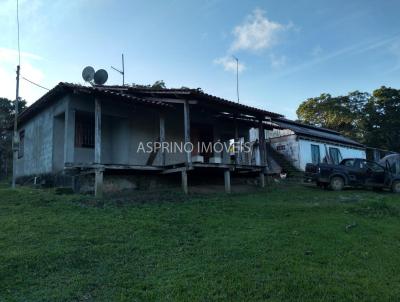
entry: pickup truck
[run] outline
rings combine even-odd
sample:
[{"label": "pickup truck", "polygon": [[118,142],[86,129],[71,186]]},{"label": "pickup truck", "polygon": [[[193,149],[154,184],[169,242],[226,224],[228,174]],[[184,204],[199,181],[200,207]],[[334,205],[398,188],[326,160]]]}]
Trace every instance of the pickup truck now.
[{"label": "pickup truck", "polygon": [[385,157],[378,163],[359,158],[350,158],[342,160],[339,165],[321,163],[316,165],[310,163],[306,165],[305,178],[305,182],[316,182],[317,185],[324,188],[329,188],[336,191],[342,190],[345,186],[352,187],[367,187],[379,190],[385,188],[391,189],[394,193],[400,193],[400,155],[394,154]]}]

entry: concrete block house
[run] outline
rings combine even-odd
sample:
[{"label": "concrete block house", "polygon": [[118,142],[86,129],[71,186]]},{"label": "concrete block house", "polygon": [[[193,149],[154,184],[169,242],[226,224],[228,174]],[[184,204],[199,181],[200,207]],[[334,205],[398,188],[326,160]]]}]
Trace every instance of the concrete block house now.
[{"label": "concrete block house", "polygon": [[[195,142],[243,142],[249,140],[249,129],[258,128],[262,134],[267,129],[272,129],[269,121],[282,115],[222,99],[194,89],[142,89],[123,86],[84,86],[66,83],[60,83],[19,115],[18,129],[20,140],[16,172],[17,180],[21,183],[48,180],[70,179],[76,189],[82,188],[83,184],[75,184],[86,177],[93,179],[92,185],[96,195],[101,197],[108,175],[145,175],[151,177],[156,176],[160,179],[169,174],[179,175],[183,191],[188,192],[188,177],[195,171],[203,171],[221,174],[227,193],[231,190],[231,174],[247,174],[256,177],[261,185],[264,185],[264,176],[267,171],[267,165],[264,135],[260,135],[257,152],[238,152],[233,162],[228,150],[198,150]],[[163,150],[159,149],[148,152],[139,151],[140,143],[155,142],[191,143],[195,146],[193,150]]]}]

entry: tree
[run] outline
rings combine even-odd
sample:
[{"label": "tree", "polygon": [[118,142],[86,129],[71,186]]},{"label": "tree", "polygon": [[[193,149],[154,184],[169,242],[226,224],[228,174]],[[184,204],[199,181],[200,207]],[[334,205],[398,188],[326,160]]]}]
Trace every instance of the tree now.
[{"label": "tree", "polygon": [[153,89],[166,89],[166,85],[164,81],[163,80],[159,80],[155,82],[151,87]]},{"label": "tree", "polygon": [[299,106],[296,112],[300,121],[305,123],[338,131],[347,136],[356,139],[362,139],[363,133],[360,128],[362,117],[362,111],[369,98],[369,94],[357,91],[353,91],[346,96],[333,97],[329,94],[322,94],[318,97],[308,99]]},{"label": "tree", "polygon": [[[15,111],[14,102],[6,98],[0,98],[0,176],[7,176],[12,166],[12,137],[13,133],[12,126],[13,128],[14,115]],[[19,113],[26,108],[26,102],[23,100],[19,102]]]},{"label": "tree", "polygon": [[400,90],[389,88],[384,86],[373,91],[372,95],[357,91],[350,93],[346,96],[333,97],[329,94],[321,94],[319,97],[311,98],[302,103],[297,110],[299,120],[308,124],[324,127],[338,131],[344,135],[355,139],[368,146],[393,151],[400,152]]},{"label": "tree", "polygon": [[369,99],[364,108],[363,128],[365,133],[365,142],[370,146],[383,149],[400,152],[400,90],[389,88],[382,86],[382,87],[374,91],[371,98]]},{"label": "tree", "polygon": [[156,89],[154,90],[161,89],[166,89],[166,85],[164,81],[162,80],[157,80],[155,83],[146,85],[132,83],[134,84],[130,85],[134,88],[145,89]]}]

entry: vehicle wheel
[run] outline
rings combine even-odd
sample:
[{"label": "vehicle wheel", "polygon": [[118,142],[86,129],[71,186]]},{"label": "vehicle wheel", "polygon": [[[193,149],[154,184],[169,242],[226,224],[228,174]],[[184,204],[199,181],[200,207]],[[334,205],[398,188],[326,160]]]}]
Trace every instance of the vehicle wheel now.
[{"label": "vehicle wheel", "polygon": [[400,193],[400,181],[398,180],[396,181],[394,181],[392,185],[392,192],[396,193]]},{"label": "vehicle wheel", "polygon": [[342,177],[336,176],[332,178],[330,182],[330,188],[334,191],[341,191],[344,187],[344,181]]}]

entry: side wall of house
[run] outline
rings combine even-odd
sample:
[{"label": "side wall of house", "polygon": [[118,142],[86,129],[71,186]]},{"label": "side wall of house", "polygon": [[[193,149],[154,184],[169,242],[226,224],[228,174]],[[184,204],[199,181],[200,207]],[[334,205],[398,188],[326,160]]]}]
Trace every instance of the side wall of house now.
[{"label": "side wall of house", "polygon": [[312,162],[312,158],[311,145],[315,145],[319,146],[320,156],[321,161],[326,157],[327,153],[326,148],[329,153],[329,148],[339,148],[342,159],[349,158],[366,158],[366,154],[365,150],[342,145],[334,144],[334,143],[314,141],[302,139],[300,137],[299,141],[301,153],[300,151],[300,169],[304,171],[306,164]]},{"label": "side wall of house", "polygon": [[19,133],[24,130],[24,149],[23,156],[19,157],[17,161],[16,176],[19,177],[50,173],[53,171],[53,140],[54,118],[57,115],[62,114],[65,110],[65,105],[68,97],[64,97],[51,105],[19,127]]}]

